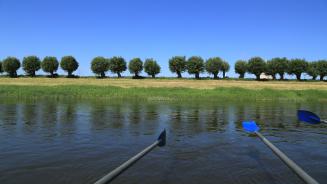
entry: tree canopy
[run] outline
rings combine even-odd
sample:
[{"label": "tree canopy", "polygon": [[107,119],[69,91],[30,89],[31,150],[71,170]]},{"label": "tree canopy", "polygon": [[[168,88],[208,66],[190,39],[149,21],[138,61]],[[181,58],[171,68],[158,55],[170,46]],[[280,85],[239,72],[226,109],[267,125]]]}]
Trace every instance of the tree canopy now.
[{"label": "tree canopy", "polygon": [[104,78],[105,77],[105,73],[109,70],[109,63],[107,59],[103,57],[99,56],[97,57],[96,57],[92,60],[91,64],[91,68],[92,72],[98,75],[100,75],[101,78]]},{"label": "tree canopy", "polygon": [[76,59],[72,56],[66,56],[62,57],[60,64],[61,68],[68,73],[68,77],[73,77],[72,73],[78,69],[79,65]]},{"label": "tree canopy", "polygon": [[139,78],[139,73],[141,73],[143,69],[143,63],[141,59],[139,58],[134,58],[129,62],[128,66],[128,70],[129,68],[130,73],[134,74],[134,78]]},{"label": "tree canopy", "polygon": [[7,57],[7,58],[3,60],[2,64],[3,68],[3,72],[4,71],[9,74],[10,77],[17,77],[17,71],[20,67],[21,65],[19,59],[18,59],[14,57]]},{"label": "tree canopy", "polygon": [[324,77],[327,76],[327,60],[320,60],[317,62],[318,66],[318,71],[320,78],[321,81],[323,81]]},{"label": "tree canopy", "polygon": [[223,78],[227,77],[225,76],[226,74],[226,72],[228,72],[230,68],[230,66],[228,62],[224,61],[223,62],[221,68],[222,73],[223,71]]},{"label": "tree canopy", "polygon": [[308,62],[307,64],[306,60],[302,59],[292,59],[289,64],[288,71],[289,74],[294,75],[296,76],[297,80],[301,80],[301,77],[302,73],[306,72],[308,67]]},{"label": "tree canopy", "polygon": [[44,72],[49,73],[50,73],[52,77],[54,77],[54,73],[58,70],[59,63],[56,57],[48,56],[44,58],[41,64],[41,67]]}]

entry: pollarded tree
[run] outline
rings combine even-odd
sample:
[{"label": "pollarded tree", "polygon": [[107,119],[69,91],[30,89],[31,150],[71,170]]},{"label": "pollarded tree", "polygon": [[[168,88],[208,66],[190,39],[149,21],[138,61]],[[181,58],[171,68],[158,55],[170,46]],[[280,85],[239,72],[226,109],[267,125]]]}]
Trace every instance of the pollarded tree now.
[{"label": "pollarded tree", "polygon": [[112,57],[111,59],[110,57],[109,63],[109,67],[111,71],[111,72],[116,73],[117,73],[118,78],[121,78],[121,73],[125,71],[126,71],[127,68],[125,59],[122,57]]},{"label": "pollarded tree", "polygon": [[213,74],[214,75],[214,79],[218,79],[218,77],[219,71],[220,71],[222,67],[223,61],[220,57],[212,57],[214,58],[210,58],[206,61],[205,66],[206,71],[210,74]]},{"label": "pollarded tree", "polygon": [[92,60],[91,64],[91,68],[92,72],[98,75],[100,75],[100,78],[104,78],[105,77],[105,73],[109,70],[109,63],[107,59],[103,57],[97,56],[99,57],[96,57]]},{"label": "pollarded tree", "polygon": [[143,63],[141,59],[139,58],[133,58],[129,63],[128,68],[130,72],[130,73],[134,74],[134,78],[139,78],[139,73],[141,73],[143,69]]},{"label": "pollarded tree", "polygon": [[235,72],[239,74],[240,75],[239,78],[244,78],[245,74],[247,71],[247,62],[242,60],[238,60],[237,62],[236,60],[235,67]]},{"label": "pollarded tree", "polygon": [[260,57],[254,57],[250,59],[249,59],[247,67],[249,73],[251,73],[255,75],[257,80],[260,80],[260,74],[264,72],[265,72],[266,68],[266,64],[265,60]]},{"label": "pollarded tree", "polygon": [[306,73],[312,77],[312,80],[316,80],[317,76],[319,75],[318,66],[318,62],[310,62],[309,64],[308,62],[308,67]]},{"label": "pollarded tree", "polygon": [[155,75],[160,73],[161,68],[157,62],[153,59],[146,59],[144,63],[144,69],[147,74],[152,76],[152,78],[155,78]]},{"label": "pollarded tree", "polygon": [[225,78],[226,71],[227,72],[228,72],[230,68],[230,66],[228,62],[224,61],[223,62],[221,68],[222,73],[223,71],[223,78]]},{"label": "pollarded tree", "polygon": [[273,80],[277,79],[276,78],[277,72],[277,66],[278,64],[276,60],[272,59],[273,60],[268,60],[266,65],[266,69],[265,73],[272,76]]},{"label": "pollarded tree", "polygon": [[273,76],[274,80],[276,78],[276,74],[279,74],[281,80],[285,79],[284,78],[284,75],[288,70],[289,61],[288,60],[286,57],[281,58],[277,57],[278,58],[273,58],[269,61],[267,63],[267,73]]},{"label": "pollarded tree", "polygon": [[79,65],[76,59],[72,56],[65,56],[63,57],[62,58],[60,64],[61,68],[68,73],[68,76],[66,77],[73,77],[72,73],[78,69]]},{"label": "pollarded tree", "polygon": [[169,61],[169,68],[171,72],[176,73],[177,73],[178,78],[182,78],[182,74],[186,69],[186,57],[184,56],[176,56],[172,57]]},{"label": "pollarded tree", "polygon": [[321,81],[323,81],[324,77],[327,76],[327,60],[320,60],[316,63],[318,63],[318,71],[320,78]]},{"label": "pollarded tree", "polygon": [[297,80],[301,80],[301,77],[302,73],[306,72],[308,67],[308,62],[307,64],[306,60],[302,59],[292,59],[289,64],[288,73],[292,75],[296,75]]},{"label": "pollarded tree", "polygon": [[44,72],[52,74],[51,75],[51,77],[54,77],[55,75],[55,73],[58,69],[59,63],[56,57],[50,56],[48,56],[44,58],[41,64],[41,67]]},{"label": "pollarded tree", "polygon": [[3,71],[2,62],[0,60],[0,74],[4,72]]},{"label": "pollarded tree", "polygon": [[200,77],[200,72],[201,74],[204,70],[204,62],[202,58],[198,56],[193,56],[189,58],[186,65],[187,67],[188,73],[190,74],[194,74],[196,79],[199,79]]},{"label": "pollarded tree", "polygon": [[41,67],[41,63],[40,59],[36,56],[28,56],[26,57],[23,58],[22,66],[23,64],[23,69],[26,73],[28,75],[32,77],[34,77],[37,70],[38,71]]},{"label": "pollarded tree", "polygon": [[3,60],[2,67],[3,65],[3,71],[4,71],[9,74],[10,77],[17,77],[17,71],[20,67],[21,66],[20,62],[17,58],[13,57],[7,57],[7,58]]}]

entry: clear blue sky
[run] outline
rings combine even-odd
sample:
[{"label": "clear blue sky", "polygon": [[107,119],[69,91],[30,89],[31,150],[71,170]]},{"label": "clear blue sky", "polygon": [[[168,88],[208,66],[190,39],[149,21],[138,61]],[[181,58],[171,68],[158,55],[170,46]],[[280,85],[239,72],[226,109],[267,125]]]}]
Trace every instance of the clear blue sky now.
[{"label": "clear blue sky", "polygon": [[[196,0],[91,0],[87,1],[69,0],[0,0],[0,59],[10,56],[15,56],[20,59],[28,55],[38,55],[41,59],[45,56],[50,55],[60,58],[65,55],[73,55],[81,63],[76,75],[93,75],[90,70],[90,62],[93,57],[98,56],[110,57],[115,56],[122,56],[128,60],[135,57],[156,59],[162,67],[161,76],[174,76],[168,69],[168,59],[175,55],[183,55],[187,56],[198,55],[204,58],[219,56],[229,62],[231,66],[228,76],[236,76],[234,72],[234,62],[239,59],[248,59],[253,56],[260,56],[266,59],[279,56],[304,58],[308,60],[327,59],[327,0],[321,0]],[[126,71],[123,75],[130,75]],[[60,69],[59,73],[63,73]]]}]

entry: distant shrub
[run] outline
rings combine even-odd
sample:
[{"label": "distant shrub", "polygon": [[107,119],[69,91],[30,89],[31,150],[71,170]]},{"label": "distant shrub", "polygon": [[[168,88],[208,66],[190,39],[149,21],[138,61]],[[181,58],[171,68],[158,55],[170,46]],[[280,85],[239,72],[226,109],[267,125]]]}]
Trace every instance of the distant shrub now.
[{"label": "distant shrub", "polygon": [[262,73],[266,71],[266,64],[264,60],[260,57],[254,57],[250,59],[249,59],[247,67],[249,73],[251,73],[255,75],[257,80],[261,80],[260,79],[261,72]]},{"label": "distant shrub", "polygon": [[234,68],[235,68],[235,72],[239,74],[239,78],[244,78],[245,74],[247,71],[247,61],[241,60],[237,60],[239,61],[236,61]]},{"label": "distant shrub", "polygon": [[155,75],[159,74],[161,69],[161,68],[157,62],[153,59],[146,59],[144,63],[144,69],[147,74],[152,76],[152,78],[155,78]]},{"label": "distant shrub", "polygon": [[199,79],[200,77],[200,72],[201,74],[204,70],[204,62],[202,58],[198,56],[193,56],[189,58],[187,62],[187,69],[189,74],[194,74],[196,79]]},{"label": "distant shrub", "polygon": [[3,65],[3,70],[11,77],[17,77],[17,71],[20,67],[21,66],[20,62],[17,58],[13,57],[7,57],[7,58],[3,60],[2,67]]},{"label": "distant shrub", "polygon": [[302,59],[292,59],[289,64],[288,71],[289,74],[291,75],[295,75],[297,79],[297,80],[301,80],[301,77],[302,73],[306,72],[308,67],[308,62],[306,60]]},{"label": "distant shrub", "polygon": [[169,61],[169,68],[172,73],[177,73],[177,77],[180,78],[182,78],[182,74],[186,69],[186,57],[184,56],[176,56],[172,57]]},{"label": "distant shrub", "polygon": [[317,62],[318,66],[318,71],[320,78],[321,81],[323,81],[324,77],[327,76],[327,60],[320,60]]},{"label": "distant shrub", "polygon": [[212,57],[214,58],[210,58],[206,61],[205,66],[206,71],[210,74],[213,74],[214,78],[214,79],[218,79],[218,75],[220,70],[221,70],[223,62],[223,60],[219,57]]},{"label": "distant shrub", "polygon": [[48,56],[44,58],[41,64],[41,67],[44,72],[49,73],[50,73],[51,77],[54,77],[55,75],[55,73],[58,69],[59,63],[56,57]]},{"label": "distant shrub", "polygon": [[121,78],[121,73],[125,71],[126,71],[127,68],[125,59],[122,57],[113,57],[109,59],[109,65],[110,71],[117,74],[118,78]]},{"label": "distant shrub", "polygon": [[222,63],[221,70],[223,73],[223,78],[226,78],[225,74],[226,76],[226,72],[228,72],[230,68],[230,66],[228,62],[224,61]]},{"label": "distant shrub", "polygon": [[143,63],[141,59],[139,58],[133,58],[129,63],[128,68],[130,72],[130,73],[134,74],[134,78],[140,78],[139,73],[141,73],[143,69]]},{"label": "distant shrub", "polygon": [[91,64],[91,68],[92,72],[98,75],[100,75],[101,78],[104,78],[105,77],[105,73],[109,70],[109,62],[106,58],[102,57],[96,57],[92,60]]},{"label": "distant shrub", "polygon": [[37,70],[38,71],[41,67],[41,63],[40,59],[36,56],[28,56],[26,57],[23,58],[22,66],[23,64],[23,69],[26,73],[28,75],[32,77],[34,77]]},{"label": "distant shrub", "polygon": [[312,77],[312,80],[316,80],[319,74],[318,68],[319,68],[318,62],[311,62],[309,63],[308,64],[308,65],[306,73]]},{"label": "distant shrub", "polygon": [[78,69],[79,65],[76,59],[72,56],[66,56],[62,57],[60,64],[61,68],[68,73],[68,77],[73,77],[72,73]]}]

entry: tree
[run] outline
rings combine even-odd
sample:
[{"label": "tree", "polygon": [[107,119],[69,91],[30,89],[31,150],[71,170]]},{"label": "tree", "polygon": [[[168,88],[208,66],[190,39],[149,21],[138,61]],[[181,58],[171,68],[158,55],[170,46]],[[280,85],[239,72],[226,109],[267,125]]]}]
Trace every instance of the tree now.
[{"label": "tree", "polygon": [[301,80],[301,74],[307,71],[308,65],[308,63],[303,59],[292,59],[289,64],[288,73],[292,75],[296,75],[297,80]]},{"label": "tree", "polygon": [[121,57],[112,57],[109,61],[109,67],[111,71],[111,72],[116,73],[117,73],[119,79],[120,77],[121,79],[121,73],[125,71],[126,71],[127,68],[125,59]]},{"label": "tree", "polygon": [[128,68],[130,72],[130,73],[134,74],[134,78],[139,78],[139,74],[143,69],[143,63],[141,59],[139,58],[133,58],[129,63]]},{"label": "tree", "polygon": [[260,77],[261,73],[265,72],[266,68],[266,64],[264,60],[260,57],[254,57],[250,59],[249,59],[247,67],[249,73],[251,73],[255,75],[257,80],[260,80]]},{"label": "tree", "polygon": [[177,73],[178,78],[182,78],[182,74],[186,69],[186,57],[184,56],[176,56],[172,57],[169,61],[169,68],[172,73]]},{"label": "tree", "polygon": [[227,72],[228,72],[230,68],[230,66],[228,62],[224,61],[223,62],[221,68],[222,73],[223,71],[223,78],[225,78],[226,71]]},{"label": "tree", "polygon": [[2,62],[0,60],[0,74],[4,72],[3,71]]},{"label": "tree", "polygon": [[189,58],[186,65],[187,69],[189,74],[194,74],[196,79],[198,79],[201,77],[199,76],[204,70],[204,62],[202,58],[198,56],[193,56]]},{"label": "tree", "polygon": [[20,67],[21,66],[20,62],[17,58],[13,57],[6,57],[8,58],[4,59],[2,64],[3,68],[4,71],[9,74],[10,77],[17,77],[17,71]]},{"label": "tree", "polygon": [[51,77],[54,77],[55,75],[55,73],[58,69],[59,63],[56,57],[48,56],[44,58],[41,64],[41,67],[44,72],[52,74],[51,75]]},{"label": "tree", "polygon": [[272,75],[273,79],[276,79],[276,74],[279,74],[281,81],[282,79],[283,81],[285,72],[287,72],[288,66],[288,62],[287,58],[283,57],[284,58],[280,58],[276,57],[278,58],[273,58],[267,62],[267,68],[266,73],[270,75]]},{"label": "tree", "polygon": [[242,60],[238,60],[237,62],[236,60],[235,67],[235,72],[239,74],[240,75],[239,78],[244,78],[245,74],[247,70],[247,62]]},{"label": "tree", "polygon": [[317,76],[319,75],[318,66],[319,68],[318,62],[311,62],[309,63],[308,64],[307,71],[306,71],[308,75],[312,76],[312,80],[316,80]]},{"label": "tree", "polygon": [[144,69],[147,74],[152,76],[152,78],[155,78],[155,75],[160,73],[161,68],[158,64],[154,59],[146,59],[144,63]]},{"label": "tree", "polygon": [[222,67],[223,61],[220,57],[212,57],[214,58],[210,58],[206,61],[205,66],[206,71],[210,74],[213,74],[214,75],[214,79],[218,79],[218,77],[219,71],[220,71]]},{"label": "tree", "polygon": [[79,65],[76,59],[72,56],[65,56],[63,57],[62,58],[60,64],[61,68],[68,73],[68,76],[66,77],[73,77],[72,73],[78,69]]},{"label": "tree", "polygon": [[26,73],[28,75],[32,77],[34,77],[37,70],[38,71],[41,67],[41,63],[40,59],[36,56],[27,56],[29,57],[24,57],[23,59],[22,66],[23,64],[23,69]]},{"label": "tree", "polygon": [[95,57],[92,61],[91,64],[91,68],[92,72],[98,75],[100,75],[100,78],[104,78],[105,76],[105,71],[106,73],[109,69],[109,63],[107,59],[103,57],[97,56],[99,57]]},{"label": "tree", "polygon": [[327,76],[327,60],[320,60],[316,63],[318,63],[318,71],[320,78],[321,81],[323,81],[324,77]]}]

